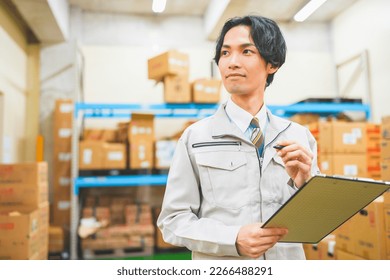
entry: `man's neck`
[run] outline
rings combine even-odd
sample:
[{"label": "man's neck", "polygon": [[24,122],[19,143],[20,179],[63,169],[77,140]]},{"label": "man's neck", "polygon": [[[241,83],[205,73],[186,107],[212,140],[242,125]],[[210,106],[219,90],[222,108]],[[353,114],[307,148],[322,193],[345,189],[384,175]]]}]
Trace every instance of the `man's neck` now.
[{"label": "man's neck", "polygon": [[253,116],[254,116],[259,112],[262,107],[264,103],[264,99],[259,96],[239,95],[232,95],[231,97],[233,102],[240,107],[251,114]]}]

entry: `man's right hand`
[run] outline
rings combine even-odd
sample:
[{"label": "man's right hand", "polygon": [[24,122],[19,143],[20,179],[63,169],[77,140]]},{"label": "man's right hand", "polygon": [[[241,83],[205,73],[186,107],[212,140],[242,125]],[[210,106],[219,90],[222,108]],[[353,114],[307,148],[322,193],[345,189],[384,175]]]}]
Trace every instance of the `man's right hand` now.
[{"label": "man's right hand", "polygon": [[239,231],[236,242],[236,246],[239,254],[242,256],[247,256],[253,258],[257,258],[264,254],[267,250],[274,246],[282,237],[288,233],[288,230],[283,228],[262,228],[260,223],[244,225]]}]

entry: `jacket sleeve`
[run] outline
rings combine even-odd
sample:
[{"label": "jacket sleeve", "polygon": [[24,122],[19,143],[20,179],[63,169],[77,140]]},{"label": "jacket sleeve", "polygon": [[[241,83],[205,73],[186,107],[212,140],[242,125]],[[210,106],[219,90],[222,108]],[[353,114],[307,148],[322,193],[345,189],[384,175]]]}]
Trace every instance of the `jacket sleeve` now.
[{"label": "jacket sleeve", "polygon": [[239,256],[235,245],[236,239],[240,226],[229,226],[219,221],[207,218],[202,218],[197,216],[201,206],[201,194],[198,176],[193,167],[184,138],[183,136],[178,142],[170,169],[161,212],[157,220],[157,224],[161,231],[165,241],[171,244],[178,246],[187,247],[189,250],[217,256]]}]

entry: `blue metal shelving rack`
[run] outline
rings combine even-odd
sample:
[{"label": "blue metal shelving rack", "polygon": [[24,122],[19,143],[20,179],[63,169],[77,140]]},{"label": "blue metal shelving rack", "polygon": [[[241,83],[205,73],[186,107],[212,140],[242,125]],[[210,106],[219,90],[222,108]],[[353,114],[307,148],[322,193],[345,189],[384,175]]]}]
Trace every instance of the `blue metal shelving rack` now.
[{"label": "blue metal shelving rack", "polygon": [[[74,112],[76,119],[82,112],[85,119],[86,118],[125,118],[129,119],[131,116],[131,112],[153,113],[156,117],[177,118],[201,118],[213,114],[219,105],[215,104],[151,104],[147,105],[137,104],[112,104],[90,103],[76,103]],[[370,108],[368,104],[352,103],[330,103],[312,102],[310,103],[297,103],[289,105],[267,105],[270,110],[276,115],[283,117],[289,117],[298,113],[316,113],[323,116],[334,115],[344,111],[364,112],[366,116],[366,119],[370,119]]]},{"label": "blue metal shelving rack", "polygon": [[[213,114],[219,105],[215,104],[150,104],[146,105],[138,104],[112,104],[90,103],[76,103],[74,113],[75,120],[80,117],[87,118],[123,118],[130,119],[132,112],[154,113],[157,118],[202,118]],[[370,119],[370,109],[367,104],[353,103],[297,103],[290,105],[268,105],[269,109],[276,115],[283,117],[289,117],[298,113],[316,113],[322,116],[336,115],[341,112],[349,111],[360,112],[365,112],[366,119]],[[154,185],[164,185],[167,179],[167,175],[131,175],[127,176],[84,177],[74,177],[74,186],[73,190],[74,194],[78,195],[80,188],[100,187],[109,186],[131,186]]]},{"label": "blue metal shelving rack", "polygon": [[[77,127],[77,120],[81,118],[118,118],[131,119],[131,112],[153,113],[158,118],[204,118],[214,113],[219,105],[217,104],[150,104],[146,105],[140,104],[113,104],[91,103],[76,103],[74,111],[74,127]],[[72,142],[73,151],[72,162],[72,173],[73,177],[72,186],[72,196],[71,201],[72,205],[71,222],[71,259],[77,259],[77,230],[79,218],[78,208],[79,204],[78,197],[80,189],[85,188],[110,187],[158,186],[165,185],[167,178],[166,174],[137,175],[115,176],[89,177],[82,177],[78,176],[78,154],[77,150],[78,140],[78,131],[74,131]],[[267,105],[270,110],[276,115],[283,117],[289,117],[298,113],[315,113],[321,116],[337,115],[341,112],[363,112],[368,120],[371,117],[369,105],[357,103],[319,103],[299,103],[288,105]]]}]

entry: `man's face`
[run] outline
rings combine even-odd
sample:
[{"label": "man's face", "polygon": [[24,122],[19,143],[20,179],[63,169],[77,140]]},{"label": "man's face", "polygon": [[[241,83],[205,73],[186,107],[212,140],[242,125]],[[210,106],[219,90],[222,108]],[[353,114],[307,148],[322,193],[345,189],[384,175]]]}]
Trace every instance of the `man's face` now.
[{"label": "man's face", "polygon": [[221,51],[220,59],[218,64],[224,86],[229,93],[241,95],[255,95],[261,93],[263,95],[268,74],[274,73],[277,69],[266,63],[258,51],[250,35],[250,27],[248,26],[239,25],[231,29],[226,33]]}]

